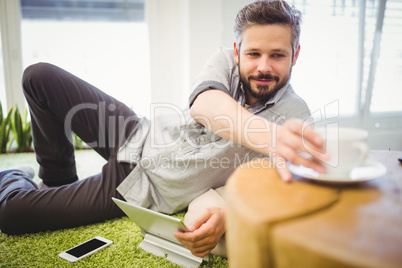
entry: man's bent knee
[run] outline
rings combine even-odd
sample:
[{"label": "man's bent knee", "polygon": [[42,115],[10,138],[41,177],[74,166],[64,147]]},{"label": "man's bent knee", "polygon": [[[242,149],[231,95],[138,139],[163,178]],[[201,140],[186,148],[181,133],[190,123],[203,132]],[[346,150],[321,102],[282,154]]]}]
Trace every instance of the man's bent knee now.
[{"label": "man's bent knee", "polygon": [[40,62],[40,63],[33,64],[29,66],[25,69],[23,74],[22,79],[23,90],[25,91],[29,89],[34,82],[35,81],[40,81],[44,78],[48,77],[52,77],[52,73],[55,69],[55,66],[51,64],[47,63]]}]

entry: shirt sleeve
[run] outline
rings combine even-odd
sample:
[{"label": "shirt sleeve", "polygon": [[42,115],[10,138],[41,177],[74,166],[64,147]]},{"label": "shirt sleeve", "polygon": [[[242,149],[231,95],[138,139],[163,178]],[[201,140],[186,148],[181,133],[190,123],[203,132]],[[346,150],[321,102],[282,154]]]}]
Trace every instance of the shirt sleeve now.
[{"label": "shirt sleeve", "polygon": [[233,54],[233,50],[228,49],[224,48],[220,48],[219,50],[208,59],[205,65],[200,73],[196,78],[193,83],[192,92],[189,98],[189,106],[191,107],[194,101],[199,94],[205,91],[210,90],[220,90],[234,97],[231,89],[233,86],[233,75],[236,69],[236,65]]}]

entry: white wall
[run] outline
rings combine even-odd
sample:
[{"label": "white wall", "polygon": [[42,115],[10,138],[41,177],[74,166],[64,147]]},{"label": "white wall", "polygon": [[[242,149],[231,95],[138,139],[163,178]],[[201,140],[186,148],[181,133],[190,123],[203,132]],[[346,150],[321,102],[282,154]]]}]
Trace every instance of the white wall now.
[{"label": "white wall", "polygon": [[6,105],[3,104],[4,112],[7,111],[16,104],[21,112],[25,109],[25,104],[23,94],[21,88],[21,78],[22,68],[21,51],[20,16],[20,2],[12,0],[2,0],[0,3],[0,27],[4,70],[4,77],[6,92]]},{"label": "white wall", "polygon": [[222,45],[232,47],[234,42],[233,25],[236,14],[245,4],[253,1],[247,0],[147,0],[145,5],[146,13],[146,20],[149,26],[150,46],[152,99],[153,103],[165,102],[174,104],[181,107],[187,106],[188,97],[191,92],[191,83],[199,73],[207,59]]},{"label": "white wall", "polygon": [[185,34],[186,23],[185,12],[186,8],[185,1],[181,0],[148,0],[146,3],[146,18],[149,29],[150,49],[151,83],[152,93],[151,97],[152,102],[167,102],[177,104],[182,102],[178,100],[182,94],[182,82],[185,77],[184,71],[185,69],[185,63],[183,59],[186,55],[186,32]]}]

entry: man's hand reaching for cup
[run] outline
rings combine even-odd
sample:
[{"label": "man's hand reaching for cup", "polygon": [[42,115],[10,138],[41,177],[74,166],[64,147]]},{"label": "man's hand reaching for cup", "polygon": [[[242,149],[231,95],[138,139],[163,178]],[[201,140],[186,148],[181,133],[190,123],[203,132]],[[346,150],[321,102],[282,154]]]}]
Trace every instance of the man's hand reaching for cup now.
[{"label": "man's hand reaching for cup", "polygon": [[[324,173],[326,168],[319,162],[329,160],[329,155],[325,153],[323,148],[324,144],[324,140],[314,130],[311,126],[304,126],[303,121],[296,119],[289,119],[282,125],[277,127],[276,145],[271,149],[275,154],[274,158],[272,161],[283,181],[290,182],[292,178],[292,176],[285,163],[289,161],[294,164],[304,166],[315,170],[320,173]],[[313,157],[304,157],[302,153],[307,153]]]}]

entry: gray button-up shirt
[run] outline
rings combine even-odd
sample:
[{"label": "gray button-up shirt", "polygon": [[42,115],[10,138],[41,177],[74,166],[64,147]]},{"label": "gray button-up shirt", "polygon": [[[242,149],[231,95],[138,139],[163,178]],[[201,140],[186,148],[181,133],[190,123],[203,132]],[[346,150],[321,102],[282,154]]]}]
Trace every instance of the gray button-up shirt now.
[{"label": "gray button-up shirt", "polygon": [[[125,144],[119,149],[118,160],[122,162],[134,163],[136,166],[123,182],[119,185],[117,189],[127,201],[165,213],[174,213],[183,209],[195,198],[212,188],[213,189],[223,186],[228,178],[237,166],[252,159],[263,155],[219,137],[192,119],[188,109],[181,110],[174,106],[165,104],[153,106],[155,113],[151,115],[151,120],[143,118]],[[201,92],[208,90],[220,90],[227,93],[240,103],[245,105],[245,94],[240,83],[239,72],[234,56],[233,50],[222,48],[208,60],[206,65],[194,82],[194,88],[189,101],[190,105]],[[290,84],[286,84],[273,98],[265,103],[257,103],[248,108],[249,111],[281,125],[286,119],[293,118],[307,119],[310,115],[307,105],[293,90]]]}]

